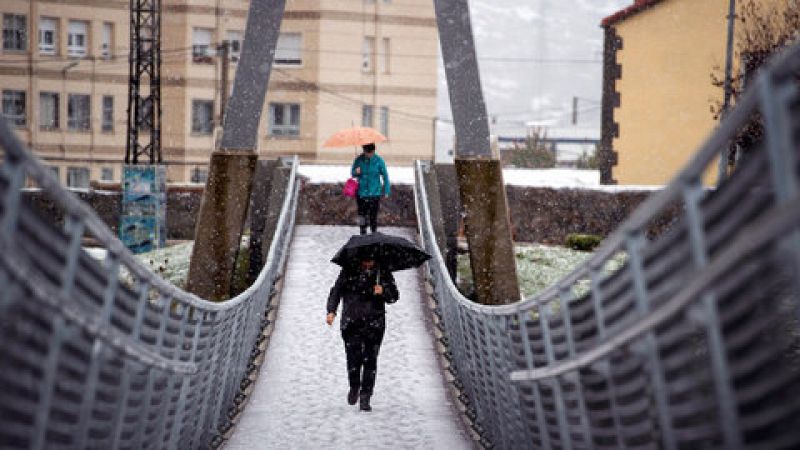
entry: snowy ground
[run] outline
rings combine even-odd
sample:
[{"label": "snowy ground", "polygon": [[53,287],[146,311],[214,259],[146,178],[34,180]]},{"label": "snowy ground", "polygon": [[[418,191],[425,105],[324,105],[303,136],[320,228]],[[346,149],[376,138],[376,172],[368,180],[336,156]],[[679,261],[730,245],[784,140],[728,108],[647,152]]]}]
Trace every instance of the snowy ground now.
[{"label": "snowy ground", "polygon": [[[292,243],[275,327],[254,392],[226,449],[400,449],[455,449],[470,448],[470,442],[462,429],[445,387],[423,310],[420,272],[412,270],[395,274],[401,298],[397,303],[387,307],[387,329],[379,358],[377,380],[372,401],[373,412],[365,413],[346,403],[347,387],[345,355],[337,319],[332,328],[324,324],[327,294],[338,273],[338,267],[328,261],[336,251],[357,229],[353,227],[298,226]],[[411,229],[386,228],[381,231],[414,239]]]},{"label": "snowy ground", "polygon": [[[189,263],[193,246],[193,241],[188,242],[184,242],[137,255],[141,262],[148,266],[152,271],[158,274],[163,278],[176,286],[183,288],[188,275]],[[106,250],[101,248],[85,248],[86,251],[96,259],[101,260],[105,258]],[[122,278],[130,277],[124,269],[123,269]]]},{"label": "snowy ground", "polygon": [[[637,191],[642,190],[658,190],[663,186],[614,186],[600,185],[600,179],[599,172],[595,170],[557,169],[504,169],[504,180],[507,185],[538,187],[588,189],[615,192],[629,190]],[[349,176],[350,166],[324,165],[300,165],[299,174],[308,178],[310,182],[316,184],[344,182]],[[389,166],[390,181],[394,184],[414,184],[413,168],[409,166]]]}]

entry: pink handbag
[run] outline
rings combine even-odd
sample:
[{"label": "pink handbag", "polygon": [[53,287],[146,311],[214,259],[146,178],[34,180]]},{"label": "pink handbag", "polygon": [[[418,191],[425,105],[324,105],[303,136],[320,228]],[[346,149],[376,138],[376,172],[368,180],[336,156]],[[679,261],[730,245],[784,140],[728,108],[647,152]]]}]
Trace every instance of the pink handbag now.
[{"label": "pink handbag", "polygon": [[342,192],[344,196],[355,198],[357,194],[359,186],[359,183],[357,179],[351,177],[346,181]]}]

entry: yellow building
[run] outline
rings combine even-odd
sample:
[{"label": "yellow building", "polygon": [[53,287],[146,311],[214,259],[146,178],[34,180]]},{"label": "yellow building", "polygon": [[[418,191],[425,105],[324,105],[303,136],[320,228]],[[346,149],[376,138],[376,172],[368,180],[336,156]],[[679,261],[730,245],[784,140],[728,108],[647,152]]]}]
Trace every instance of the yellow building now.
[{"label": "yellow building", "polygon": [[[350,162],[353,152],[348,149],[321,149],[322,142],[337,129],[362,124],[371,125],[386,133],[390,140],[378,149],[389,163],[406,164],[417,158],[432,158],[432,121],[436,113],[436,97],[438,42],[432,1],[399,0],[289,0],[284,18],[259,131],[259,153],[265,157],[281,154],[299,154],[304,162],[337,163]],[[0,53],[0,89],[2,93],[2,113],[14,123],[22,140],[57,173],[64,184],[77,187],[87,187],[90,180],[118,181],[126,143],[129,36],[129,2],[112,0],[4,0],[0,6],[4,40]],[[231,89],[241,46],[249,2],[245,0],[163,0],[162,27],[162,151],[170,182],[204,182],[210,153],[219,137],[223,60],[218,49],[223,41],[231,41],[228,80]]]},{"label": "yellow building", "polygon": [[[641,185],[660,185],[668,183],[688,161],[718,124],[709,109],[722,101],[722,90],[711,83],[711,73],[720,73],[725,64],[729,0],[637,0],[629,7],[605,19],[602,24],[606,34],[601,156],[602,182]],[[705,182],[712,183],[716,178],[716,170],[709,170]]]}]

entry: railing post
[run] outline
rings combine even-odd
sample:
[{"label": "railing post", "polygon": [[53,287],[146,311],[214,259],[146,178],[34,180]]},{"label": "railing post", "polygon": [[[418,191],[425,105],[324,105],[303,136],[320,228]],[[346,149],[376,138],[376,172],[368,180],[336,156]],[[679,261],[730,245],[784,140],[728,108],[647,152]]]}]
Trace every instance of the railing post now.
[{"label": "railing post", "polygon": [[[5,178],[8,178],[8,186],[4,195],[2,208],[3,212],[0,218],[0,241],[11,241],[16,230],[19,213],[21,194],[21,190],[24,185],[25,179],[25,171],[23,166],[15,159],[6,154],[6,160],[4,164],[0,165],[0,170]],[[6,128],[2,124],[0,127]],[[3,128],[0,128],[1,133]]]},{"label": "railing post", "polygon": [[[661,438],[661,445],[667,450],[677,449],[667,395],[667,389],[664,377],[663,367],[661,363],[660,354],[654,330],[650,330],[645,337],[646,352],[649,360],[650,371],[650,379],[654,386],[654,394],[656,401]],[[639,229],[628,234],[626,238],[626,247],[628,255],[628,265],[634,285],[634,292],[636,300],[637,310],[643,319],[650,311],[650,299],[648,295],[641,252],[644,242],[644,237]]]},{"label": "railing post", "polygon": [[[185,325],[187,321],[187,312],[188,308],[186,304],[179,303],[175,305],[175,311],[180,319],[178,332],[176,342],[176,348],[170,353],[173,358],[179,359],[185,335]],[[165,440],[172,444],[173,438],[174,427],[167,427],[168,422],[164,420],[160,427],[159,438],[157,441],[160,445]],[[176,377],[181,377],[181,392],[182,390],[184,375],[168,374],[168,388],[167,393],[163,398],[163,402],[168,402],[165,404],[171,404]],[[181,399],[179,395],[179,405],[176,405],[176,409],[180,405]],[[169,302],[165,308],[170,309]],[[163,437],[166,432],[166,438]]]},{"label": "railing post", "polygon": [[87,448],[88,430],[91,417],[91,411],[96,395],[100,366],[100,360],[102,357],[104,347],[101,341],[96,338],[93,342],[90,362],[85,381],[82,400],[79,412],[79,419],[76,428],[76,448]]},{"label": "railing post", "polygon": [[[124,419],[127,409],[127,404],[130,391],[130,373],[131,367],[127,359],[123,359],[122,374],[120,384],[122,387],[122,395],[118,406],[113,413],[112,426],[112,443],[111,448],[119,448],[121,436],[124,423]],[[148,281],[139,281],[139,295],[134,323],[131,336],[134,340],[138,340],[140,336],[144,313],[148,300],[150,285]]]},{"label": "railing post", "polygon": [[[712,292],[706,292],[702,297],[702,306],[704,314],[704,323],[710,346],[710,355],[716,396],[719,403],[719,411],[724,444],[725,449],[735,450],[742,448],[742,444],[738,416],[738,407],[733,393],[731,372],[728,366],[725,346],[716,301],[716,295]],[[702,218],[699,206],[699,201],[703,194],[702,186],[698,180],[693,180],[683,185],[683,198],[685,203],[687,224],[690,238],[692,256],[696,270],[703,270],[708,264],[708,258]]]},{"label": "railing post", "polygon": [[[534,393],[534,400],[536,411],[536,418],[540,436],[542,448],[547,449],[551,448],[546,420],[538,381],[531,381]],[[520,311],[518,314],[520,325],[522,344],[526,362],[527,369],[530,371],[535,368],[531,346],[530,339],[527,328],[528,315],[530,314],[530,311]]]},{"label": "railing post", "polygon": [[[181,448],[181,438],[185,427],[184,418],[187,409],[186,405],[189,387],[189,376],[183,375],[181,381],[181,385],[178,403],[175,410],[175,416],[173,419],[173,426],[169,448]],[[189,361],[195,361],[199,339],[200,324],[203,322],[198,317],[194,326],[190,353],[189,356]],[[184,331],[184,325],[189,322],[189,311],[185,310],[181,328]]]},{"label": "railing post", "polygon": [[[789,102],[792,97],[797,97],[797,86],[789,81],[781,86],[775,86],[770,73],[762,73],[758,80],[761,97],[761,108],[764,118],[764,132],[770,167],[770,175],[778,204],[784,204],[797,196],[800,189],[796,175],[797,163],[796,152],[800,142],[793,145],[791,132],[792,128],[787,112]],[[792,272],[795,288],[800,293],[800,233],[796,229],[787,238],[793,263]],[[800,301],[795,308],[796,319],[800,322]]]},{"label": "railing post", "polygon": [[[56,315],[53,321],[53,331],[49,338],[41,383],[39,387],[39,400],[35,416],[32,448],[37,449],[44,448],[48,421],[50,415],[51,403],[56,374],[64,340],[68,338],[70,329],[61,315]],[[65,230],[69,237],[69,241],[65,258],[65,262],[60,281],[62,298],[69,298],[73,289],[77,263],[81,251],[81,241],[84,229],[83,224],[80,220],[68,214],[65,223]]]},{"label": "railing post", "polygon": [[[562,389],[559,377],[553,377],[550,381],[553,390],[560,436],[561,436],[561,448],[568,450],[572,450],[572,441],[568,426]],[[553,348],[551,332],[547,315],[547,306],[540,306],[538,311],[540,324],[542,331],[542,336],[548,365],[552,365],[556,361]]]},{"label": "railing post", "polygon": [[[593,444],[591,429],[591,424],[589,419],[583,386],[580,377],[580,372],[576,371],[565,376],[565,379],[572,381],[575,385],[579,413],[582,426],[584,439],[588,447],[591,448]],[[576,353],[575,344],[573,335],[570,308],[573,297],[568,289],[560,287],[558,293],[560,304],[560,308],[565,329],[569,358],[576,358]]]},{"label": "railing post", "polygon": [[[211,333],[206,337],[206,341],[213,344],[213,350],[207,344],[203,353],[206,359],[208,377],[205,381],[205,390],[202,394],[201,405],[199,412],[197,432],[202,434],[206,438],[208,431],[206,427],[206,422],[209,415],[208,411],[208,407],[215,383],[214,377],[218,361],[219,338],[217,340],[215,334]],[[205,312],[201,321],[209,322],[209,316],[217,314],[216,312]]]},{"label": "railing post", "polygon": [[[591,295],[596,321],[598,336],[601,342],[606,340],[607,334],[605,324],[605,315],[601,285],[603,276],[601,272],[603,267],[590,267],[590,274]],[[610,365],[606,360],[597,364],[598,371],[602,373],[608,385],[608,392],[612,418],[617,437],[617,444],[621,449],[626,447],[623,430],[618,411],[616,388],[611,370]]]},{"label": "railing post", "polygon": [[[159,316],[159,327],[154,346],[154,351],[162,355],[164,341],[164,337],[168,320],[170,315],[170,306],[171,302],[169,298],[163,296],[160,297],[162,310]],[[148,411],[151,406],[152,399],[155,380],[155,369],[148,367],[147,374],[147,380],[145,388],[143,403],[145,411]],[[144,436],[147,423],[145,423],[145,426],[137,427],[136,434],[133,439],[134,447],[137,448],[141,446],[145,438]],[[158,427],[157,436],[161,436],[162,427]],[[156,419],[164,420],[160,412]],[[162,440],[158,439],[156,442],[160,444]]]}]

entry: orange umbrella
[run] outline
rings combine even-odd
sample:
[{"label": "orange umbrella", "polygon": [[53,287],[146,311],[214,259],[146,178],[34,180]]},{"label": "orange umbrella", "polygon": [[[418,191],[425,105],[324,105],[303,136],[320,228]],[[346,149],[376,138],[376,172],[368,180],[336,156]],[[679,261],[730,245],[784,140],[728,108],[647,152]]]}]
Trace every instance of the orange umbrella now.
[{"label": "orange umbrella", "polygon": [[378,143],[386,141],[388,139],[375,129],[367,127],[355,127],[344,129],[337,132],[327,139],[322,147],[338,147],[359,146],[371,143]]}]

